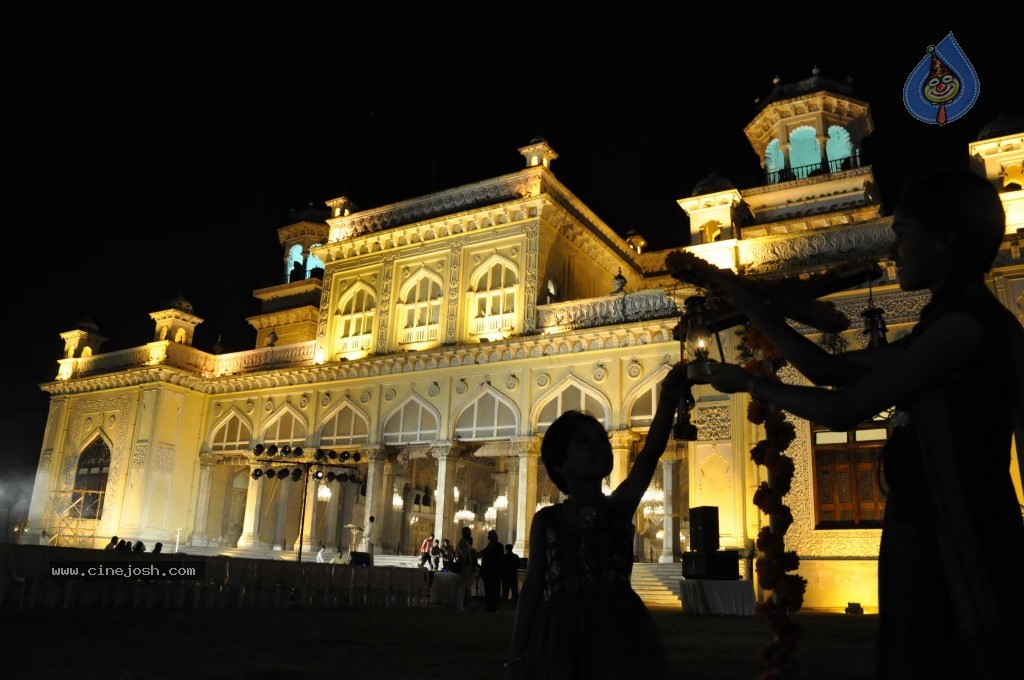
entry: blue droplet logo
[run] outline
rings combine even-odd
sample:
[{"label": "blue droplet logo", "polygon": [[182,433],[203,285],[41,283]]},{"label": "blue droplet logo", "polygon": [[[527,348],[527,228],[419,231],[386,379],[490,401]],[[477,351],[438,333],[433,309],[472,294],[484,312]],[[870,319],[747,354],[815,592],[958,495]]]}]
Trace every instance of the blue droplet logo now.
[{"label": "blue droplet logo", "polygon": [[954,37],[952,31],[937,45],[929,45],[925,55],[917,64],[905,82],[903,96],[906,108],[913,117],[924,123],[942,125],[959,119],[969,111],[977,100],[980,92],[980,83],[975,69]]}]

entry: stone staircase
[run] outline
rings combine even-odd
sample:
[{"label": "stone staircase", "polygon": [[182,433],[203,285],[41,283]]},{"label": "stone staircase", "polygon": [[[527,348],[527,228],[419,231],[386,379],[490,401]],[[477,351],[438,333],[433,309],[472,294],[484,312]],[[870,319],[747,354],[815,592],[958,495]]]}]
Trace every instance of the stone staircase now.
[{"label": "stone staircase", "polygon": [[667,608],[681,610],[680,583],[682,576],[682,565],[678,563],[641,563],[633,564],[631,586],[649,608]]}]

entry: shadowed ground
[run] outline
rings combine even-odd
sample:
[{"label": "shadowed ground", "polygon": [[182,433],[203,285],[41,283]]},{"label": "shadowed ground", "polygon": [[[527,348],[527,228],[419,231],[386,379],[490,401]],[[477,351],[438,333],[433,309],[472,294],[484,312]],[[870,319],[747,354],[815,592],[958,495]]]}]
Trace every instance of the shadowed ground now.
[{"label": "shadowed ground", "polygon": [[[361,680],[402,678],[420,680],[449,679],[501,680],[514,618],[511,608],[487,615],[476,601],[472,609],[463,613],[437,608],[366,609],[280,609],[192,611],[178,610],[41,610],[0,612],[5,654],[0,670],[3,677],[37,680],[76,678],[132,679],[167,678],[191,680],[220,678],[261,680],[349,678]],[[761,672],[758,652],[770,635],[761,623],[750,617],[695,617],[672,610],[652,610],[670,658],[672,678],[712,680],[753,679]],[[800,653],[806,680],[867,680],[870,676],[878,616],[802,613],[796,616],[806,630]]]}]

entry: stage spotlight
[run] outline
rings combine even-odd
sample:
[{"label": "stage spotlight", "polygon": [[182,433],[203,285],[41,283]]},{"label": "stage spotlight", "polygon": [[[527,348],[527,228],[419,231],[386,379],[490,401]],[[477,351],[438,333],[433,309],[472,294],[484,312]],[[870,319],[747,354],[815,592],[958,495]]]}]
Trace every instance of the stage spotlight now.
[{"label": "stage spotlight", "polygon": [[349,475],[346,473],[340,473],[337,478],[339,482],[345,482],[349,481]]},{"label": "stage spotlight", "polygon": [[352,455],[352,460],[355,462],[359,462],[361,458],[361,456],[359,452],[354,452]]},{"label": "stage spotlight", "polygon": [[265,481],[269,482],[277,478],[277,476],[274,470],[267,470],[264,477]]},{"label": "stage spotlight", "polygon": [[263,454],[265,450],[265,448],[262,444],[258,444],[254,447],[253,452],[255,456],[259,456]]},{"label": "stage spotlight", "polygon": [[280,452],[282,457],[286,457],[292,453],[292,448],[288,445],[286,445],[281,448]]},{"label": "stage spotlight", "polygon": [[326,456],[325,451],[321,449],[317,449],[314,455],[314,459],[318,461],[323,459]]},{"label": "stage spotlight", "polygon": [[303,449],[300,447],[296,447],[293,451],[293,455],[297,457],[301,457],[303,454]]},{"label": "stage spotlight", "polygon": [[278,452],[278,448],[276,445],[272,444],[266,450],[267,455],[269,456],[273,456],[277,454]]},{"label": "stage spotlight", "polygon": [[331,471],[326,474],[327,481],[329,482],[333,482],[336,478],[336,474],[332,471]]},{"label": "stage spotlight", "polygon": [[337,453],[333,450],[328,450],[327,452],[327,456],[331,459],[333,460],[337,458]]},{"label": "stage spotlight", "polygon": [[340,458],[343,462],[348,460],[350,455],[348,451],[342,451],[340,454]]},{"label": "stage spotlight", "polygon": [[302,476],[302,468],[297,468],[292,471],[291,475],[293,481],[298,481]]},{"label": "stage spotlight", "polygon": [[252,479],[256,480],[260,479],[263,475],[263,471],[260,469],[254,469],[251,473]]},{"label": "stage spotlight", "polygon": [[277,476],[279,479],[283,479],[289,476],[290,470],[286,468],[282,468],[277,470]]},{"label": "stage spotlight", "polygon": [[320,480],[324,477],[324,473],[323,470],[317,469],[313,474],[313,475],[316,480]]}]

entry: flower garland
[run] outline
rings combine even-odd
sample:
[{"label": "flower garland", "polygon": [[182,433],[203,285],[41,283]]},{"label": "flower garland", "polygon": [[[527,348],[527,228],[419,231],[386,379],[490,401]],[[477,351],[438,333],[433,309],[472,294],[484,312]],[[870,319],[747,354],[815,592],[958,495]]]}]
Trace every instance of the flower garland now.
[{"label": "flower garland", "polygon": [[[790,490],[795,468],[793,459],[784,453],[795,438],[795,428],[773,404],[752,399],[748,407],[747,418],[751,423],[764,426],[765,437],[754,445],[750,452],[754,464],[766,466],[769,480],[760,484],[753,496],[753,502],[769,519],[769,524],[759,531],[755,545],[758,552],[755,568],[761,588],[772,591],[772,596],[757,606],[757,615],[773,633],[773,641],[760,652],[765,667],[761,680],[792,679],[800,676],[800,667],[795,648],[802,635],[801,626],[788,615],[801,609],[807,581],[793,572],[798,568],[799,560],[795,551],[786,551],[784,536],[794,519],[791,510],[782,499]],[[740,355],[746,370],[770,379],[777,379],[777,373],[787,362],[754,327],[748,325],[738,331],[740,338]]]}]

